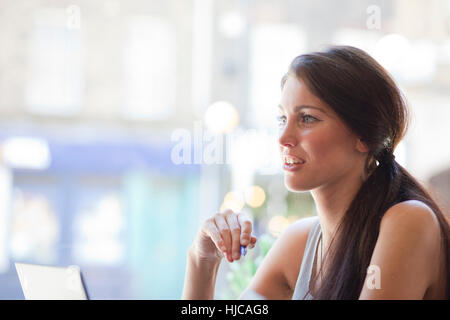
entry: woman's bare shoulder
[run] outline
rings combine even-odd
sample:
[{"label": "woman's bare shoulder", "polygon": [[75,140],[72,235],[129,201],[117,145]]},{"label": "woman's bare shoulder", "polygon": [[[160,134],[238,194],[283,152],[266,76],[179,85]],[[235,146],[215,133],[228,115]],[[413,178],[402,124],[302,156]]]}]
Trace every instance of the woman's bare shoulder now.
[{"label": "woman's bare shoulder", "polygon": [[364,286],[360,296],[361,299],[421,299],[432,296],[433,291],[436,292],[437,284],[441,283],[445,275],[439,272],[443,252],[440,245],[441,240],[439,223],[433,211],[423,202],[415,200],[408,200],[394,205],[386,211],[380,223],[379,233],[370,263],[371,266],[376,266],[383,279],[390,279],[381,283],[381,287],[377,290]]},{"label": "woman's bare shoulder", "polygon": [[305,232],[305,230],[308,234],[310,229],[317,221],[318,220],[318,216],[308,216],[310,217],[301,218],[295,221],[288,226],[288,229],[294,229],[301,232]]},{"label": "woman's bare shoulder", "polygon": [[[304,242],[303,245],[305,245],[307,238],[312,227],[317,223],[318,217],[316,216],[312,216],[310,217],[302,218],[290,224],[286,229],[283,235],[284,238],[287,238],[287,240],[291,240],[296,239],[301,241],[299,242]],[[297,242],[287,241],[292,245],[301,245]]]}]

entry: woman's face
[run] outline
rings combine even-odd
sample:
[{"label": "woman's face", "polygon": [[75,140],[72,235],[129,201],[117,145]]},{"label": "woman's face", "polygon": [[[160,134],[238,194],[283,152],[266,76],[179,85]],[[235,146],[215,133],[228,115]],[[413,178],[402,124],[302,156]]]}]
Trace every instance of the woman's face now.
[{"label": "woman's face", "polygon": [[306,161],[291,172],[283,167],[285,175],[285,185],[291,191],[306,191],[342,181],[347,175],[356,173],[365,157],[361,152],[361,144],[358,139],[337,116],[331,107],[310,92],[303,82],[295,77],[289,76],[282,91],[279,109],[279,144],[284,166],[285,160],[283,153],[291,154]]}]

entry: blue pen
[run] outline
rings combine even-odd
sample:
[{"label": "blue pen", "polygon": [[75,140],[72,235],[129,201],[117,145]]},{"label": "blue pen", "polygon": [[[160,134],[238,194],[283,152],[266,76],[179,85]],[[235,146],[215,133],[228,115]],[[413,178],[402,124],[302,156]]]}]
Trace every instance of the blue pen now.
[{"label": "blue pen", "polygon": [[246,246],[242,246],[241,244],[240,249],[241,255],[244,256],[246,255]]}]

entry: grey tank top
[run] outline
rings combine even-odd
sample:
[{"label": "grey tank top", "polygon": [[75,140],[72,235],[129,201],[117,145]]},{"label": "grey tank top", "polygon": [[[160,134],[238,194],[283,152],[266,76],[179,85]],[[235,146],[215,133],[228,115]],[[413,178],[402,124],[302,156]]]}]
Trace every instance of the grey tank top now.
[{"label": "grey tank top", "polygon": [[309,292],[310,280],[311,276],[318,243],[321,235],[321,229],[318,217],[317,217],[308,235],[300,270],[297,280],[294,292],[292,298],[294,300],[310,300],[314,298]]}]

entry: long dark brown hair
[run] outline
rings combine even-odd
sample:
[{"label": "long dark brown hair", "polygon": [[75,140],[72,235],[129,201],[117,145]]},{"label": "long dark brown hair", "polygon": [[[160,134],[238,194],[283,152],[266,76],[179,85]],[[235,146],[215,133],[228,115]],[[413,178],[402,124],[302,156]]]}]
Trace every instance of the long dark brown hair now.
[{"label": "long dark brown hair", "polygon": [[282,89],[288,76],[293,76],[302,80],[311,92],[328,104],[351,130],[364,142],[369,149],[366,165],[367,178],[363,183],[344,215],[335,233],[326,257],[327,270],[319,288],[314,287],[317,277],[311,279],[315,292],[314,299],[358,299],[363,287],[366,274],[379,233],[380,223],[385,212],[394,204],[408,200],[418,200],[426,204],[435,213],[440,225],[442,244],[445,253],[446,277],[446,295],[450,298],[450,231],[449,224],[444,214],[428,191],[392,157],[393,150],[406,134],[410,119],[406,100],[390,75],[379,63],[362,50],[348,46],[332,46],[323,51],[300,55],[293,60],[286,75],[281,79]]}]

